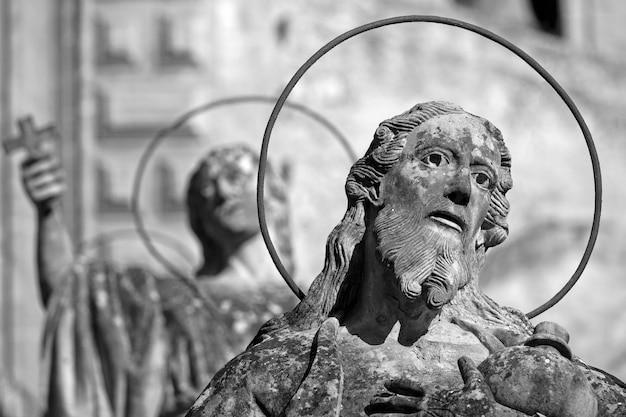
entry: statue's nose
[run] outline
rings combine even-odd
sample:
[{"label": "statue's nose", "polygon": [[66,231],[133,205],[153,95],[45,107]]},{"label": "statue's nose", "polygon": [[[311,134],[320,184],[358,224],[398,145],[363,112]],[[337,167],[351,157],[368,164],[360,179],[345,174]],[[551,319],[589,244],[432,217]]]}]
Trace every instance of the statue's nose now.
[{"label": "statue's nose", "polygon": [[238,189],[235,183],[230,179],[225,177],[220,177],[216,182],[217,187],[219,194],[223,197],[228,197],[237,194]]},{"label": "statue's nose", "polygon": [[471,175],[469,169],[463,168],[455,173],[455,175],[450,179],[446,185],[444,196],[456,204],[465,206],[469,203],[471,195]]}]

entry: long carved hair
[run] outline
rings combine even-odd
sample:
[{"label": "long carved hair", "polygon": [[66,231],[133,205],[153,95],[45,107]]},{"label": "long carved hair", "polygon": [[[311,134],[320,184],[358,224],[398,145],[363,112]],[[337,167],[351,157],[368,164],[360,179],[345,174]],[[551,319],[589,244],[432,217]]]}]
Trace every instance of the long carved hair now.
[{"label": "long carved hair", "polygon": [[[331,315],[338,315],[351,307],[359,288],[362,274],[363,256],[362,242],[366,227],[365,222],[365,205],[375,203],[378,199],[381,180],[399,160],[404,148],[409,132],[427,120],[439,116],[451,114],[469,114],[453,103],[435,101],[415,105],[410,110],[382,122],[376,130],[373,141],[363,157],[352,166],[346,181],[345,189],[348,200],[348,208],[342,220],[333,230],[327,239],[325,261],[323,269],[313,282],[307,295],[298,306],[273,323],[268,323],[267,330],[289,327],[303,330],[315,327]],[[501,155],[501,163],[498,183],[491,197],[490,209],[482,225],[484,236],[484,249],[498,245],[505,240],[508,234],[508,225],[506,220],[509,210],[509,203],[504,194],[512,188],[510,153],[504,143],[501,132],[487,120],[480,118],[495,139]]]}]

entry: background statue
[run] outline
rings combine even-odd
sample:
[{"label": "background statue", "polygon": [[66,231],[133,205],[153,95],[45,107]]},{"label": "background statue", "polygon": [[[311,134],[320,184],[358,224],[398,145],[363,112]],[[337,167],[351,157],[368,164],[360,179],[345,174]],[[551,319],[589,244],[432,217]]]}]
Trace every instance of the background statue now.
[{"label": "background statue", "polygon": [[[498,305],[478,289],[478,278],[488,249],[503,242],[508,234],[507,216],[510,208],[505,194],[511,189],[511,159],[499,130],[492,123],[445,101],[418,104],[406,112],[381,123],[365,156],[352,166],[346,182],[348,210],[328,238],[325,265],[302,302],[291,311],[266,323],[248,349],[219,371],[188,413],[189,417],[220,415],[315,416],[339,415],[494,416],[550,415],[559,416],[617,416],[626,414],[626,386],[614,378],[567,357],[567,337],[537,331],[522,312]],[[512,386],[527,395],[523,398],[501,388],[509,376],[533,376]],[[541,359],[540,369],[515,369],[528,356]],[[564,373],[544,379],[552,362],[562,367]],[[558,390],[545,384],[551,378],[561,383]],[[537,347],[547,345],[558,353]]]},{"label": "background statue", "polygon": [[[85,415],[146,417],[177,414],[185,411],[214,374],[235,352],[244,348],[263,322],[295,304],[295,299],[283,285],[263,245],[256,216],[255,190],[258,159],[250,149],[242,145],[230,145],[213,149],[202,159],[190,178],[187,196],[189,222],[203,249],[204,260],[197,272],[197,279],[191,285],[178,278],[156,276],[143,267],[122,267],[83,256],[75,257],[61,214],[59,203],[64,187],[61,170],[52,152],[40,151],[23,164],[23,183],[37,211],[37,262],[42,301],[46,311],[43,353],[47,416]],[[267,204],[273,231],[283,243],[279,249],[287,259],[291,258],[286,185],[282,177],[270,170]]]},{"label": "background statue", "polygon": [[0,417],[14,417],[38,415],[40,412],[36,399],[21,386],[11,379],[7,377],[3,369],[0,369]]}]

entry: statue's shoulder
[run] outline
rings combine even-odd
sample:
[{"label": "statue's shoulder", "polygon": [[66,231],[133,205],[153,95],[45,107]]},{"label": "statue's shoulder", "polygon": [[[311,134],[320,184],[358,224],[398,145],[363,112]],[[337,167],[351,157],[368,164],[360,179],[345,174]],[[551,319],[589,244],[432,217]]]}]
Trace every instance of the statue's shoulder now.
[{"label": "statue's shoulder", "polygon": [[214,377],[196,401],[188,414],[189,417],[220,415],[254,415],[259,412],[263,415],[278,415],[286,406],[301,382],[308,368],[312,345],[316,330],[302,331],[286,328],[265,334],[263,339],[252,345],[225,365]]}]

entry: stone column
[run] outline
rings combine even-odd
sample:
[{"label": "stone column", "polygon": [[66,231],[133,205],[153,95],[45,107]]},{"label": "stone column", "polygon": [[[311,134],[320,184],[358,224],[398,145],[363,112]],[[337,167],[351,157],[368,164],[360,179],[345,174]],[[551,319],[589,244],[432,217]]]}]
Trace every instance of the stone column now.
[{"label": "stone column", "polygon": [[[16,120],[30,114],[38,125],[51,123],[57,126],[61,139],[62,162],[69,168],[68,197],[64,207],[73,221],[70,225],[73,234],[80,233],[81,218],[73,209],[78,175],[72,167],[81,155],[74,124],[80,119],[77,104],[80,100],[77,90],[81,83],[73,49],[77,36],[76,25],[78,21],[75,12],[87,0],[31,0],[27,1],[3,0],[0,4],[0,130],[3,139],[17,133]],[[2,273],[0,292],[1,335],[0,344],[2,355],[1,367],[5,375],[15,378],[15,382],[35,394],[38,389],[38,367],[43,315],[35,270],[35,213],[24,195],[19,176],[19,167],[25,156],[22,150],[18,154],[0,157],[0,186],[2,193],[0,208],[0,233],[2,244],[0,262]]]}]

